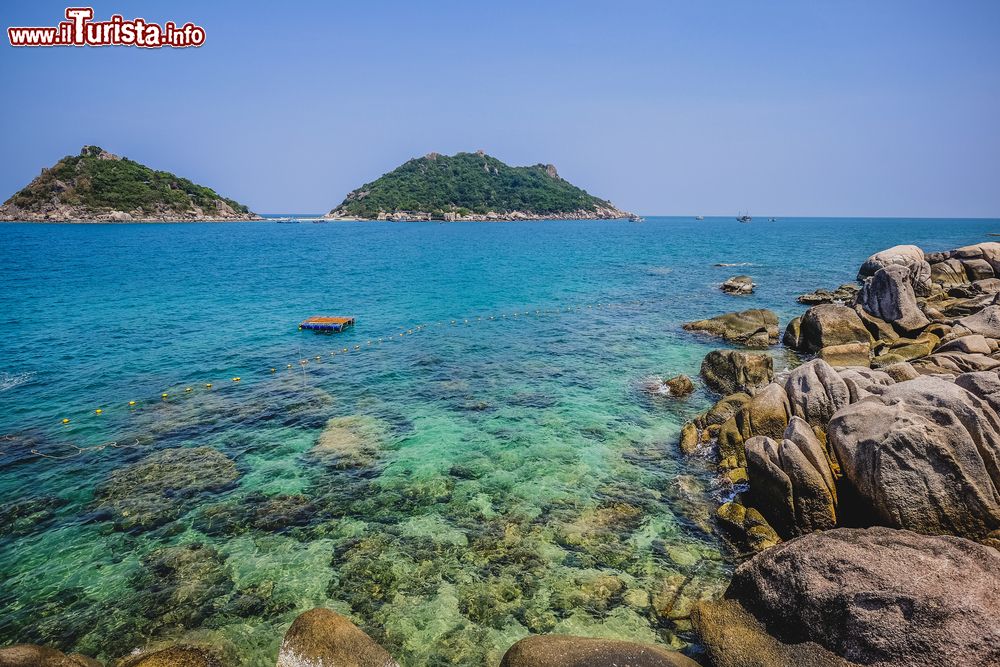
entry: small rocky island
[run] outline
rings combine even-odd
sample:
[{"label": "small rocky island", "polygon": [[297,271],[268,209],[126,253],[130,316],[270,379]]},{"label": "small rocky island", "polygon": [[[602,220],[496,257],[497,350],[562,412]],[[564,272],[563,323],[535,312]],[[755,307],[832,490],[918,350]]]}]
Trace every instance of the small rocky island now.
[{"label": "small rocky island", "polygon": [[562,179],[553,165],[540,164],[523,167],[512,167],[481,151],[447,156],[434,153],[410,160],[394,170],[348,194],[344,201],[325,216],[329,219],[410,221],[415,220],[480,221],[560,219],[618,219],[630,217],[629,213],[618,209],[611,202],[595,197]]},{"label": "small rocky island", "polygon": [[97,146],[84,146],[79,155],[64,157],[0,206],[0,221],[37,222],[153,222],[240,221],[261,219],[244,205],[220,195],[213,190],[168,172],[154,170],[137,162],[110,153]]}]

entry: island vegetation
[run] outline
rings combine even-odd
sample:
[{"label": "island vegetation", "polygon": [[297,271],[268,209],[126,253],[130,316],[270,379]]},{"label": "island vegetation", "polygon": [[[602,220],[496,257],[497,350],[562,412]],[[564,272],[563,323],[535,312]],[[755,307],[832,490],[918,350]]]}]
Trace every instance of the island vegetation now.
[{"label": "island vegetation", "polygon": [[451,157],[435,153],[412,159],[390,172],[348,194],[344,201],[325,217],[342,219],[403,220],[413,219],[484,220],[562,218],[621,218],[630,215],[618,209],[610,202],[592,195],[561,178],[553,165],[538,164],[524,167],[511,167],[498,159],[479,151],[475,153],[461,152]]},{"label": "island vegetation", "polygon": [[0,220],[17,221],[171,221],[197,220],[248,220],[257,218],[245,205],[220,195],[214,190],[168,172],[156,170],[129,159],[112,154],[97,146],[85,146],[78,155],[66,156],[50,168],[46,169],[28,185],[8,199],[0,209]]}]

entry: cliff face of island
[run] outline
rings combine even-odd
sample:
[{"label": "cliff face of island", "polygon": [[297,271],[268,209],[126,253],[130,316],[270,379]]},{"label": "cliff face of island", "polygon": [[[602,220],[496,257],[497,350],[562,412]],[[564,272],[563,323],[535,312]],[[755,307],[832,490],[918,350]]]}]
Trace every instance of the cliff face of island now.
[{"label": "cliff face of island", "polygon": [[57,222],[148,222],[257,220],[261,219],[244,205],[220,195],[213,190],[167,172],[154,170],[146,166],[110,153],[97,146],[85,146],[78,155],[65,157],[42,173],[0,206],[0,221]]},{"label": "cliff face of island", "polygon": [[481,221],[561,219],[615,219],[629,217],[630,213],[617,209],[611,202],[593,196],[562,179],[553,165],[513,167],[479,151],[446,156],[434,153],[408,161],[388,174],[349,193],[343,202],[326,215],[327,219],[384,220],[401,221],[416,220]]}]

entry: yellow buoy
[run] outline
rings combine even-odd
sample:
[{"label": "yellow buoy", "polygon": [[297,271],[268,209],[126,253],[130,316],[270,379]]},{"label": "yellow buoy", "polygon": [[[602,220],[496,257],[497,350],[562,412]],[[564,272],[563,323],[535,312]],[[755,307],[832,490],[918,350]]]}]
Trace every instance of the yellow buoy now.
[{"label": "yellow buoy", "polygon": [[347,351],[348,353],[348,348],[344,347],[342,351],[346,353]]},{"label": "yellow buoy", "polygon": [[239,377],[235,377],[231,379],[234,382],[238,382],[242,379]]},{"label": "yellow buoy", "polygon": [[207,388],[211,388],[212,386],[212,384],[210,383],[206,383],[205,386]]},{"label": "yellow buoy", "polygon": [[102,414],[102,409],[95,409],[95,414]]},{"label": "yellow buoy", "polygon": [[192,387],[186,387],[185,390],[185,392],[191,392],[193,390]]},{"label": "yellow buoy", "polygon": [[271,368],[270,371],[271,373],[275,373],[276,371],[276,369],[275,368]]},{"label": "yellow buoy", "polygon": [[290,369],[292,368],[292,364],[287,364],[287,368]]},{"label": "yellow buoy", "polygon": [[165,399],[169,396],[168,395],[167,393],[163,393],[162,395],[161,393],[161,398]]},{"label": "yellow buoy", "polygon": [[65,424],[71,423],[69,422],[71,421],[67,418],[63,418],[65,419],[62,419],[62,423]]},{"label": "yellow buoy", "polygon": [[132,400],[133,401],[129,401],[128,404],[130,406],[134,406],[136,405],[136,401]]}]

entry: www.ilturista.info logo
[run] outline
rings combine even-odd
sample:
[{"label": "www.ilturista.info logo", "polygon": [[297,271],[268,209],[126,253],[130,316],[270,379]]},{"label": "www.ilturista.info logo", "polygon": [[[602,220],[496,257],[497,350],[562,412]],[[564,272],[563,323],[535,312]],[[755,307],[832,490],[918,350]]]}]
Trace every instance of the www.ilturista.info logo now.
[{"label": "www.ilturista.info logo", "polygon": [[189,22],[179,27],[171,20],[161,26],[141,18],[126,20],[120,15],[112,15],[109,21],[92,21],[94,13],[91,7],[70,7],[65,10],[66,21],[61,21],[56,27],[11,27],[7,29],[10,44],[15,47],[62,46],[134,46],[146,48],[172,47],[177,48],[198,47],[205,43],[206,35],[204,28]]}]

